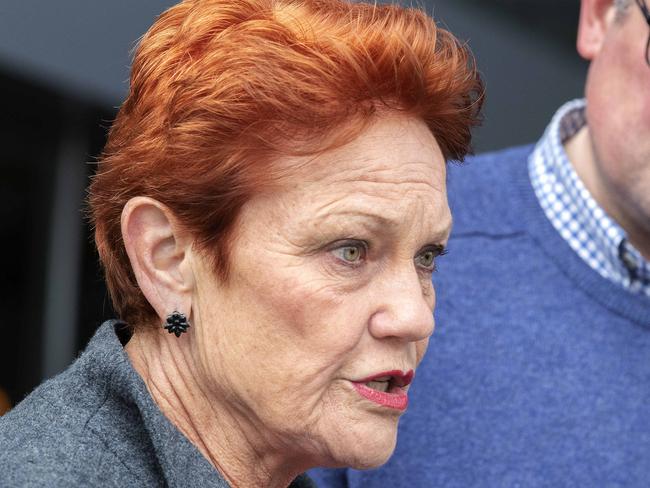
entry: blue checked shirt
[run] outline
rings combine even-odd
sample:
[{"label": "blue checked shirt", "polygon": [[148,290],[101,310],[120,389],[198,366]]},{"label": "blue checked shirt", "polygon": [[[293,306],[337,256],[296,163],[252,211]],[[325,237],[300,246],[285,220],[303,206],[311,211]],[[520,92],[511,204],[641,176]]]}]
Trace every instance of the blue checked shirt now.
[{"label": "blue checked shirt", "polygon": [[562,145],[586,124],[585,100],[574,100],[560,107],[529,159],[529,174],[536,195],[548,219],[576,253],[593,269],[605,278],[614,282],[634,293],[644,294],[650,297],[650,263],[629,242],[625,232],[614,220],[609,217],[593,198],[573,168]]}]

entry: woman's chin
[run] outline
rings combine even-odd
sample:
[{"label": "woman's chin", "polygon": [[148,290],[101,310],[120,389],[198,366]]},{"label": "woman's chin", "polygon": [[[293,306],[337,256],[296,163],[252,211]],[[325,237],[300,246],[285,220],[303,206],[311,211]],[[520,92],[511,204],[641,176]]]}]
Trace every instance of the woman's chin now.
[{"label": "woman's chin", "polygon": [[378,467],[386,463],[393,453],[396,445],[397,431],[396,425],[391,427],[381,426],[360,432],[354,429],[350,429],[346,435],[342,435],[332,441],[337,444],[332,450],[335,459],[333,463],[337,466],[345,466],[357,469],[370,469]]},{"label": "woman's chin", "polygon": [[352,468],[359,470],[363,470],[377,468],[381,466],[387,462],[392,455],[394,451],[394,447],[382,453],[377,453],[373,456],[365,455],[364,459],[359,459],[357,463],[351,462],[347,464]]},{"label": "woman's chin", "polygon": [[394,442],[386,446],[375,446],[374,449],[359,453],[344,463],[348,466],[354,469],[358,469],[362,470],[376,468],[386,463],[393,453],[395,448],[395,443]]}]

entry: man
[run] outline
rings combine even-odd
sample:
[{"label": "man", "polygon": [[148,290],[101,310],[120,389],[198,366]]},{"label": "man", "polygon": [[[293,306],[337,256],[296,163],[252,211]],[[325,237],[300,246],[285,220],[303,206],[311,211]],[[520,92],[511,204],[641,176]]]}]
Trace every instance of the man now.
[{"label": "man", "polygon": [[647,0],[582,0],[577,48],[580,54],[591,62],[586,88],[586,101],[573,101],[561,108],[537,145],[480,156],[459,168],[450,168],[449,193],[455,221],[449,256],[439,260],[437,330],[411,392],[411,406],[401,422],[396,453],[384,467],[371,471],[321,471],[314,474],[322,486],[381,487],[564,487],[647,486],[650,481],[650,52],[650,17]]}]

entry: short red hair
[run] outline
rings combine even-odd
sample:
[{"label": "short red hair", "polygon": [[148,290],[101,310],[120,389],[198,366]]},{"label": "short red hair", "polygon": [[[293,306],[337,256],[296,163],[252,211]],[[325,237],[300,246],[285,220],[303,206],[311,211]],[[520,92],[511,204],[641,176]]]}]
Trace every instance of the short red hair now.
[{"label": "short red hair", "polygon": [[194,237],[199,248],[214,257],[215,273],[227,279],[229,238],[238,213],[246,201],[274,178],[270,163],[283,156],[316,153],[345,142],[359,134],[378,110],[397,110],[421,118],[431,130],[447,159],[462,160],[470,148],[471,128],[477,124],[484,91],[470,53],[451,33],[439,28],[423,11],[391,5],[374,5],[333,0],[186,0],[164,12],[141,40],[133,62],[129,95],[118,113],[89,192],[89,203],[96,241],[114,307],[120,317],[133,325],[159,320],[139,289],[121,238],[120,218],[126,202],[135,195],[149,196],[167,205]]}]

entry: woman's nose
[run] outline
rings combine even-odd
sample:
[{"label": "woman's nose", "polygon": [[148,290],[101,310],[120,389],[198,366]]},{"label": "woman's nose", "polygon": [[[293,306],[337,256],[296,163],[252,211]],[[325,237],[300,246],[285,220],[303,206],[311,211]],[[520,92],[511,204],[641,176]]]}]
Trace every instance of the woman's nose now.
[{"label": "woman's nose", "polygon": [[433,308],[435,301],[435,295],[432,285],[428,283],[428,288],[423,287],[421,278],[413,268],[407,272],[402,272],[389,279],[381,279],[382,285],[376,289],[378,294],[375,311],[370,318],[369,328],[372,335],[376,338],[396,337],[409,342],[422,340],[430,336],[434,328]]}]

